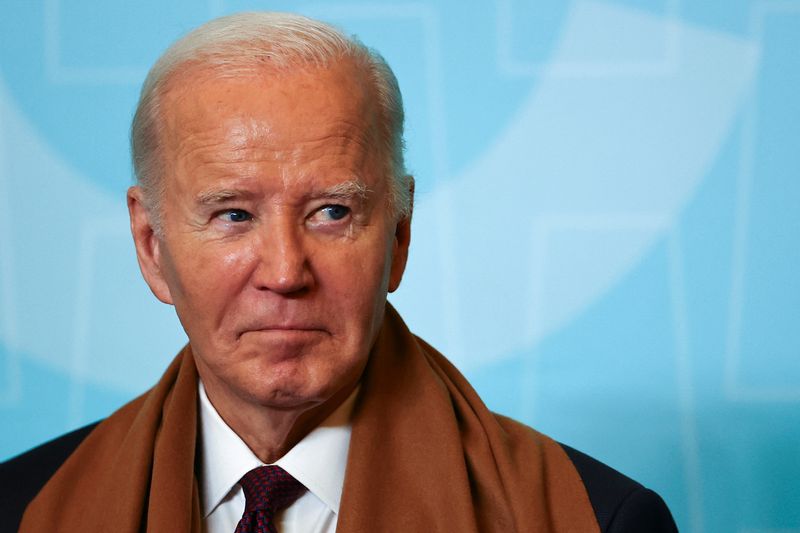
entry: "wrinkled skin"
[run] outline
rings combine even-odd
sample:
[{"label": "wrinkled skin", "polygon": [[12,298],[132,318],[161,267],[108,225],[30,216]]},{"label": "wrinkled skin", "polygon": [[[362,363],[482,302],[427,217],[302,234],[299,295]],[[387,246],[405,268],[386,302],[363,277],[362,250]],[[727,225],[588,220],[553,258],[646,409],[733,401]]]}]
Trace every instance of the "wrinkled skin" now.
[{"label": "wrinkled skin", "polygon": [[405,266],[410,236],[409,219],[394,220],[388,208],[385,166],[378,145],[375,108],[362,75],[347,61],[325,68],[311,67],[280,73],[267,70],[226,78],[195,68],[174,76],[163,99],[163,127],[159,137],[165,169],[165,195],[162,202],[162,232],[155,233],[139,187],[129,189],[128,200],[132,230],[143,275],[156,297],[173,305],[191,342],[199,373],[210,398],[221,416],[264,461],[276,459],[349,395],[361,375],[382,320],[387,292],[398,288]]}]

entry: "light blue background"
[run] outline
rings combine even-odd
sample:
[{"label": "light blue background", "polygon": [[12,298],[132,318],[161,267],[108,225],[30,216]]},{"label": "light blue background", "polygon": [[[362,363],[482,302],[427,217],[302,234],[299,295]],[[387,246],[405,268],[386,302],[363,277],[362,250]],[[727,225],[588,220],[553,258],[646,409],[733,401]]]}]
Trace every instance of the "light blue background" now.
[{"label": "light blue background", "polygon": [[392,299],[415,331],[437,346],[467,374],[492,409],[518,418],[613,465],[663,494],[684,532],[800,532],[800,69],[800,1],[550,0],[339,2],[5,0],[0,12],[0,458],[7,458],[43,440],[102,417],[152,384],[185,339],[171,308],[156,303],[139,276],[127,227],[124,192],[130,181],[126,131],[146,68],[173,39],[212,16],[247,9],[293,10],[334,22],[381,51],[396,70],[407,105],[408,164],[418,183],[411,262],[402,288]]}]

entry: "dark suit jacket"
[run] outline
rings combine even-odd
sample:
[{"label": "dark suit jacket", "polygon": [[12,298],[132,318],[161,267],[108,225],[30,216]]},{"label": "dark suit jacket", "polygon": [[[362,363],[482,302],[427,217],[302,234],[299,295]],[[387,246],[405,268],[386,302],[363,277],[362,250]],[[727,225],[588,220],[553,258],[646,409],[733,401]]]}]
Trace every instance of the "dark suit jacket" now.
[{"label": "dark suit jacket", "polygon": [[[667,506],[657,494],[606,465],[568,446],[561,444],[577,470],[585,486],[602,532],[615,533],[664,533],[678,531]],[[0,464],[0,533],[16,532],[25,508],[60,466],[96,425],[92,424],[62,436]]]}]

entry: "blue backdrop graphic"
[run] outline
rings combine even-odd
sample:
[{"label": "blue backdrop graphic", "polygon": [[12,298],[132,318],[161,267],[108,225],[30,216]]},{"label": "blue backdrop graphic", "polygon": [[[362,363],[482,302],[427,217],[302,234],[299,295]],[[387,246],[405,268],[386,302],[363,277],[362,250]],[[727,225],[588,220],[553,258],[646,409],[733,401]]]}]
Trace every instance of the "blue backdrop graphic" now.
[{"label": "blue backdrop graphic", "polygon": [[522,420],[617,467],[665,495],[683,532],[800,532],[800,98],[800,0],[737,0],[698,2],[683,0],[538,0],[367,2],[170,1],[10,0],[0,6],[0,392],[0,459],[105,415],[152,384],[185,340],[172,309],[156,302],[140,278],[128,232],[124,193],[131,180],[126,132],[146,68],[171,41],[208,18],[233,11],[268,9],[297,11],[335,23],[381,51],[398,73],[408,115],[408,163],[418,183],[410,266],[402,287],[392,298],[413,329],[447,354],[469,377],[492,409]]}]

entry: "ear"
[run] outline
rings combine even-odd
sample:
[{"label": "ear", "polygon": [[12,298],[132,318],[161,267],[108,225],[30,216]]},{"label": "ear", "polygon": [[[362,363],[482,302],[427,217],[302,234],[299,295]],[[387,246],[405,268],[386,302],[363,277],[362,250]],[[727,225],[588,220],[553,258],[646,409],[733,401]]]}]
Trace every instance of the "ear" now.
[{"label": "ear", "polygon": [[407,263],[411,234],[411,224],[413,209],[413,203],[415,184],[413,177],[408,176],[411,202],[409,209],[408,215],[398,221],[395,229],[392,262],[389,281],[388,292],[394,292],[399,286]]},{"label": "ear", "polygon": [[143,190],[137,186],[128,188],[127,197],[127,202],[129,213],[131,230],[137,254],[137,258],[143,277],[153,293],[160,301],[169,304],[173,304],[171,294],[162,272],[162,258],[160,248],[162,244],[154,229],[149,213],[143,201]]}]

